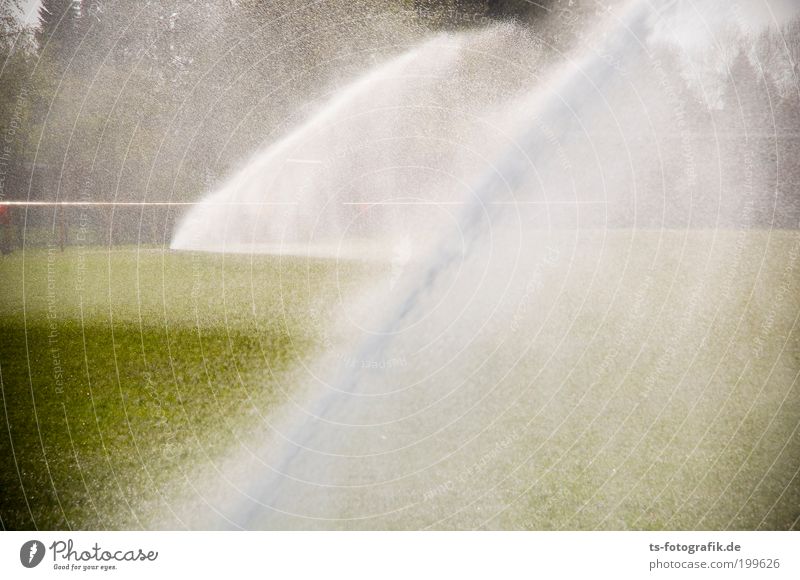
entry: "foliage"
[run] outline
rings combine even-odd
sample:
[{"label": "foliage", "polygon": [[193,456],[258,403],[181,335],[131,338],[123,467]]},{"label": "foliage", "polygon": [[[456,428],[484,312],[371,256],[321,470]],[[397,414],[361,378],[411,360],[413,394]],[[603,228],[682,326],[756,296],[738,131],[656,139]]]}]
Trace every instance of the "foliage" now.
[{"label": "foliage", "polygon": [[[38,28],[30,28],[5,15],[0,25],[0,129],[5,137],[13,130],[5,153],[1,197],[8,199],[120,201],[192,201],[219,183],[264,144],[287,132],[338,87],[372,64],[397,53],[432,30],[483,26],[495,19],[513,19],[543,35],[543,28],[555,30],[544,44],[552,46],[551,62],[558,62],[557,51],[575,42],[558,26],[538,27],[541,18],[592,20],[593,11],[583,6],[566,15],[560,5],[494,0],[398,0],[389,3],[361,0],[302,5],[286,0],[132,2],[89,0],[44,0]],[[663,63],[699,134],[750,130],[753,164],[769,169],[751,185],[763,197],[777,190],[780,210],[773,213],[774,202],[758,215],[757,223],[795,227],[798,220],[796,159],[798,142],[795,129],[800,118],[797,65],[800,54],[800,18],[781,29],[764,32],[757,37],[740,39],[741,51],[731,59],[716,98],[684,74],[684,62],[667,46],[653,48],[652,58]],[[86,226],[104,243],[166,243],[182,208],[99,207],[81,210],[34,208],[16,212],[22,238],[21,223],[52,229],[62,218],[74,230],[81,213],[88,215]],[[722,190],[739,187],[741,158],[724,168]],[[741,208],[726,208],[720,223],[737,224]],[[678,195],[674,204],[685,209],[692,201]],[[680,171],[669,187],[679,185]],[[678,156],[670,164],[680,167]]]}]

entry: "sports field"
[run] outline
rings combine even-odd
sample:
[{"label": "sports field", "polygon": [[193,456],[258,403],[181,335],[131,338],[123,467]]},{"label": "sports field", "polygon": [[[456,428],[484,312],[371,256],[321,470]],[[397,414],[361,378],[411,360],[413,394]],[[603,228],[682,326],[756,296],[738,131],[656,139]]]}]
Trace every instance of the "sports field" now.
[{"label": "sports field", "polygon": [[[429,415],[418,413],[412,422],[397,421],[374,437],[310,439],[340,453],[367,456],[390,446],[403,448],[382,463],[364,459],[359,470],[343,474],[341,464],[316,475],[350,482],[404,476],[391,484],[341,489],[322,500],[307,489],[291,495],[294,508],[322,506],[330,519],[276,519],[266,511],[251,520],[252,527],[586,529],[786,529],[800,526],[800,329],[800,238],[795,231],[707,232],[614,231],[578,243],[578,250],[546,264],[512,309],[513,319],[477,336],[462,366],[451,368],[419,391],[410,390],[390,404],[346,406],[329,420],[363,420],[368,416],[410,415],[431,402]],[[387,273],[374,263],[267,256],[231,256],[170,252],[155,248],[75,248],[21,250],[0,260],[0,363],[5,428],[0,436],[2,502],[0,510],[3,528],[98,528],[183,527],[188,512],[214,511],[201,500],[210,485],[195,479],[200,464],[209,475],[256,436],[269,444],[268,418],[305,378],[305,371],[329,346],[331,321],[366,282]],[[440,362],[431,356],[391,369],[398,384],[425,374]],[[300,458],[298,470],[312,470],[314,458]],[[456,384],[462,385],[452,396],[438,397]]]},{"label": "sports field", "polygon": [[[292,385],[286,383],[287,372],[303,358],[313,354],[317,333],[340,291],[359,278],[359,267],[320,261],[169,253],[154,248],[70,248],[62,253],[56,248],[19,251],[0,260],[0,366],[2,373],[4,428],[0,437],[2,503],[0,511],[4,528],[125,528],[147,526],[149,508],[168,512],[173,481],[191,473],[193,464],[217,457]],[[311,325],[308,312],[317,309]]]}]

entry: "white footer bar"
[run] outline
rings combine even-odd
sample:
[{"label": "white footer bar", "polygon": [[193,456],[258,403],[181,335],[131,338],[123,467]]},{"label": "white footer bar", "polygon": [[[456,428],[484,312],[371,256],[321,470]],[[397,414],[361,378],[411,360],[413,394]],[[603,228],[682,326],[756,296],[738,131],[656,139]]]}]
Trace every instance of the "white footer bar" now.
[{"label": "white footer bar", "polygon": [[7,532],[0,534],[0,578],[180,578],[193,577],[230,579],[244,577],[285,578],[363,579],[470,578],[616,578],[800,578],[800,534],[787,532],[346,532]]}]

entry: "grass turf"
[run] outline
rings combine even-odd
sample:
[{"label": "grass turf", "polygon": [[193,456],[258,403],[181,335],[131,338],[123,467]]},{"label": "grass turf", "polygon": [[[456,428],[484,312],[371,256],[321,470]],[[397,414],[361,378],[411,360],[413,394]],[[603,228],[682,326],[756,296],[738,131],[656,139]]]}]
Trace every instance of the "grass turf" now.
[{"label": "grass turf", "polygon": [[[169,510],[169,481],[190,474],[184,470],[196,461],[214,457],[252,425],[287,389],[286,372],[304,357],[311,356],[326,316],[364,269],[331,261],[161,252],[154,248],[72,248],[65,251],[43,248],[18,252],[0,260],[0,378],[2,382],[0,500],[0,524],[7,529],[139,528],[146,525],[140,506]],[[309,325],[309,311],[319,313]]]},{"label": "grass turf", "polygon": [[[798,378],[800,351],[797,232],[719,232],[713,245],[710,233],[611,232],[602,257],[592,258],[593,238],[565,268],[553,268],[532,298],[541,307],[524,311],[519,327],[529,329],[487,361],[488,381],[512,368],[504,382],[475,384],[476,399],[490,383],[497,395],[458,424],[477,430],[499,417],[495,427],[409,491],[419,510],[374,523],[376,527],[691,529],[788,529],[800,522],[800,470]],[[0,516],[5,528],[140,528],[152,510],[170,511],[170,483],[179,478],[184,491],[192,486],[190,466],[223,453],[294,385],[290,370],[316,354],[329,317],[369,272],[364,265],[283,258],[162,253],[158,250],[73,248],[64,253],[39,249],[0,260],[0,367],[5,430],[1,433]],[[362,512],[371,499],[360,492],[354,501]],[[473,357],[479,363],[494,341]],[[590,275],[597,269],[603,274],[590,284]]]}]

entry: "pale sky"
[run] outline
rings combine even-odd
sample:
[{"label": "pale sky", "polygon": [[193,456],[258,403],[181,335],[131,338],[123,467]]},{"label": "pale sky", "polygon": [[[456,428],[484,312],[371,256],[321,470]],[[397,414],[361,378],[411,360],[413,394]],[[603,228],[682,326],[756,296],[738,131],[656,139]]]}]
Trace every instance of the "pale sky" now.
[{"label": "pale sky", "polygon": [[34,24],[37,22],[40,0],[21,0],[19,3],[22,10],[22,14],[18,15],[20,21],[26,24]]},{"label": "pale sky", "polygon": [[[653,6],[668,5],[654,25],[653,40],[670,42],[678,45],[687,52],[706,50],[719,40],[717,36],[726,30],[735,29],[746,32],[756,32],[768,26],[778,26],[788,21],[800,11],[800,0],[677,0],[670,6],[669,0],[645,0]],[[36,23],[41,0],[19,0],[21,11],[17,18],[28,25]]]},{"label": "pale sky", "polygon": [[654,26],[654,39],[675,43],[688,51],[705,49],[719,40],[718,36],[728,30],[732,29],[744,32],[757,32],[769,26],[778,26],[788,21],[800,11],[800,0],[678,0],[673,7],[668,9]]}]

